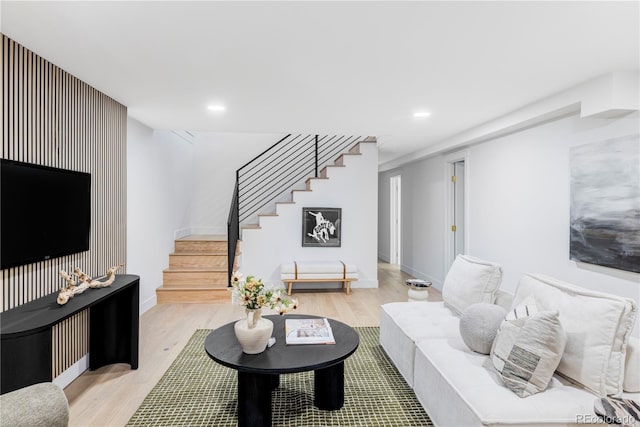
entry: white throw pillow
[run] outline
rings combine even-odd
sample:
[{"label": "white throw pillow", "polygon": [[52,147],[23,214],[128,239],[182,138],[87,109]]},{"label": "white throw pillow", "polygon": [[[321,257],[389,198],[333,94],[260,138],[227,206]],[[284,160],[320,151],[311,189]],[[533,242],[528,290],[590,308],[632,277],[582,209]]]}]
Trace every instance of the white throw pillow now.
[{"label": "white throw pillow", "polygon": [[600,396],[615,394],[622,392],[625,358],[628,339],[634,324],[637,310],[636,303],[631,299],[589,290],[542,275],[524,275],[520,281],[514,297],[513,307],[519,305],[522,301],[531,296],[535,298],[539,310],[550,311],[558,310],[561,323],[567,335],[567,344],[557,371],[566,377],[581,384]]},{"label": "white throw pillow", "polygon": [[472,304],[479,303],[494,303],[496,293],[501,283],[502,277],[502,272],[501,267],[497,264],[485,261],[466,255],[458,255],[451,267],[446,277],[443,285],[442,296],[443,300],[447,306],[454,310],[457,314],[461,314],[466,308]]},{"label": "white throw pillow", "polygon": [[491,349],[491,360],[504,384],[519,397],[526,397],[544,391],[547,387],[561,359],[566,343],[566,336],[559,319],[557,311],[537,311],[534,301],[530,301],[509,312],[500,327]]}]

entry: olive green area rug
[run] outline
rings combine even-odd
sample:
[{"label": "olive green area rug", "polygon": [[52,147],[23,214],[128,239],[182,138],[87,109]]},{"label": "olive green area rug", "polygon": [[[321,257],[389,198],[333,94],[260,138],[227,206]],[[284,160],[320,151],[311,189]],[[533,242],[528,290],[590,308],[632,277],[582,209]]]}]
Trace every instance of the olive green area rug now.
[{"label": "olive green area rug", "polygon": [[[432,426],[431,421],[409,387],[379,345],[379,327],[357,327],[356,330],[360,336],[360,345],[356,352],[345,361],[345,402],[342,409],[334,411],[322,411],[313,406],[313,372],[280,375],[280,387],[272,392],[273,426]],[[197,330],[188,343],[158,383],[152,390],[129,421],[128,426],[237,426],[237,372],[218,364],[209,358],[204,349],[204,340],[211,330]]]}]

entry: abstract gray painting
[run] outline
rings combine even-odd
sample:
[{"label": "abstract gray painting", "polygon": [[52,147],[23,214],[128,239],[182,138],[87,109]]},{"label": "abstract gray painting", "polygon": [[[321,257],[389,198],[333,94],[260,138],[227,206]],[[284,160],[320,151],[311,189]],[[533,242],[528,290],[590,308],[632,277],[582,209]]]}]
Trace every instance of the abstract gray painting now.
[{"label": "abstract gray painting", "polygon": [[640,137],[636,135],[573,147],[570,152],[571,193],[570,224],[570,256],[572,260],[640,273]]}]

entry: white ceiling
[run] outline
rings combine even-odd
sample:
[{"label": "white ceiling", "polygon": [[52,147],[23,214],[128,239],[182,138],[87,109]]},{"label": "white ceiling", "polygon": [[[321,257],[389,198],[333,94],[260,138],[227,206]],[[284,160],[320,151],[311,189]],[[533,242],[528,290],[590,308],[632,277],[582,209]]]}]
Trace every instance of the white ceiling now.
[{"label": "white ceiling", "polygon": [[[215,1],[71,2],[1,1],[1,32],[129,107],[129,115],[153,128],[198,131],[280,133],[343,133],[379,136],[382,163],[418,150],[605,72],[639,69],[639,1],[626,2],[382,2],[219,2]],[[211,113],[205,106],[213,103],[226,105],[225,113]],[[416,120],[412,115],[416,110],[430,110],[431,117]]]}]

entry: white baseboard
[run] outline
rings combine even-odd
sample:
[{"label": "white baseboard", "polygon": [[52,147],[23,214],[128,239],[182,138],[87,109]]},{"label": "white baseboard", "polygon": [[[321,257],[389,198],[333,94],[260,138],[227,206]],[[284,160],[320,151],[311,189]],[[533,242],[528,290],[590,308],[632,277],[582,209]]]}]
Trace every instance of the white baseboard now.
[{"label": "white baseboard", "polygon": [[183,237],[185,237],[192,234],[191,230],[192,229],[188,227],[186,228],[179,229],[174,231],[174,240],[177,240]]},{"label": "white baseboard", "polygon": [[196,235],[214,234],[217,235],[227,235],[227,228],[224,226],[208,227],[210,226],[197,226],[190,228],[191,234]]},{"label": "white baseboard", "polygon": [[51,382],[63,389],[67,386],[77,378],[85,371],[88,369],[88,354],[86,354],[70,367],[63,372]]},{"label": "white baseboard", "polygon": [[351,283],[351,288],[377,288],[379,287],[379,283],[377,279],[373,280],[362,280],[358,279],[360,280]]},{"label": "white baseboard", "polygon": [[417,278],[431,282],[433,286],[437,289],[441,291],[443,285],[442,281],[434,278],[423,272],[421,272],[403,264],[401,266],[401,270]]},{"label": "white baseboard", "polygon": [[141,303],[140,302],[139,314],[140,316],[147,311],[157,304],[157,297],[154,291],[154,295]]},{"label": "white baseboard", "polygon": [[385,254],[379,253],[378,254],[378,259],[379,259],[387,263],[390,263],[390,257]]},{"label": "white baseboard", "polygon": [[175,240],[191,235],[212,235],[210,234],[219,235],[227,235],[227,228],[224,226],[217,226],[213,227],[205,226],[193,226],[180,229],[174,231],[174,240]]}]

